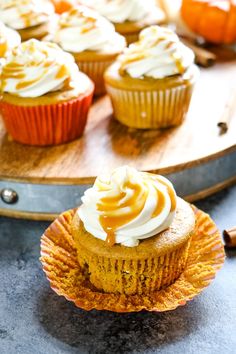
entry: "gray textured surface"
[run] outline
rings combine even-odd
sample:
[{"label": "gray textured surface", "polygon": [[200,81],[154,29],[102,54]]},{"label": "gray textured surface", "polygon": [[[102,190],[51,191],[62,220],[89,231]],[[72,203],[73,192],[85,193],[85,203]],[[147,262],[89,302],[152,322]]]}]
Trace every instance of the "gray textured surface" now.
[{"label": "gray textured surface", "polygon": [[[215,281],[199,296],[185,306],[174,311],[160,314],[143,312],[136,314],[117,314],[97,311],[87,312],[78,309],[72,304],[52,292],[38,262],[40,235],[49,223],[45,222],[21,221],[0,218],[0,354],[28,354],[94,353],[177,353],[195,354],[203,353],[236,354],[236,249],[227,253],[227,259],[223,269],[219,272]],[[198,203],[198,206],[212,215],[221,230],[236,224],[236,186]]]}]

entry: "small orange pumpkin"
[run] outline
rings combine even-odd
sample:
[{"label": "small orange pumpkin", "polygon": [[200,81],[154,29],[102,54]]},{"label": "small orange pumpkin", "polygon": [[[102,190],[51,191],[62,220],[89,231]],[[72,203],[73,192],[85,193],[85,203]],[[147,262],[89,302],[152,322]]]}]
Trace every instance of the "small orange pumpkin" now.
[{"label": "small orange pumpkin", "polygon": [[71,9],[72,7],[76,5],[76,1],[74,0],[51,0],[55,8],[56,13],[60,14]]},{"label": "small orange pumpkin", "polygon": [[207,41],[219,44],[231,44],[236,42],[236,0],[182,0],[181,14],[183,19],[188,26],[192,31],[206,39]]}]

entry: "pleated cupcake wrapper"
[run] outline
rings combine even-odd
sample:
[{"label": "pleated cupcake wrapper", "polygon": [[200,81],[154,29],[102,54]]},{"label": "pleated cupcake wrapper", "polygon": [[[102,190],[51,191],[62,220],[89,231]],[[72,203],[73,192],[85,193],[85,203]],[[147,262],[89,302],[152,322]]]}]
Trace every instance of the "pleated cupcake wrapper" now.
[{"label": "pleated cupcake wrapper", "polygon": [[180,248],[168,254],[154,258],[134,260],[119,260],[96,255],[83,247],[83,244],[77,244],[78,254],[78,261],[81,266],[84,264],[89,264],[90,281],[96,288],[109,293],[115,292],[123,294],[140,294],[158,290],[164,286],[167,286],[173,283],[179,276],[183,270],[186,264],[190,241]]},{"label": "pleated cupcake wrapper", "polygon": [[131,33],[121,34],[125,37],[127,45],[128,45],[135,42],[139,40],[139,33],[141,32],[134,32],[136,33]]},{"label": "pleated cupcake wrapper", "polygon": [[107,83],[106,85],[107,91],[111,98],[115,118],[129,127],[142,129],[153,128],[164,128],[181,124],[188,110],[193,90],[193,83],[191,83],[168,89],[156,91],[138,91],[119,89],[114,87]]},{"label": "pleated cupcake wrapper", "polygon": [[42,146],[59,144],[71,141],[81,136],[82,135],[86,124],[88,112],[92,99],[92,91],[88,92],[90,93],[67,102],[49,105],[29,106],[21,106],[15,105],[5,102],[1,102],[1,112],[7,131],[15,141],[25,144]]},{"label": "pleated cupcake wrapper", "polygon": [[95,89],[94,94],[97,95],[102,95],[106,93],[106,90],[103,76],[105,71],[114,61],[115,60],[101,61],[97,61],[87,62],[76,60],[76,62],[79,67],[80,71],[81,71],[88,75],[95,85]]},{"label": "pleated cupcake wrapper", "polygon": [[225,256],[220,234],[214,223],[207,214],[193,207],[196,218],[196,227],[190,243],[189,252],[186,267],[177,280],[171,285],[162,290],[151,293],[147,295],[123,295],[106,293],[97,291],[86,279],[78,263],[76,247],[70,229],[75,210],[70,210],[60,215],[45,232],[41,239],[41,260],[44,271],[50,283],[51,288],[58,294],[75,303],[75,305],[86,310],[108,310],[116,312],[132,312],[144,310],[161,312],[174,309],[185,304],[201,292],[214,278],[217,272],[223,264]]}]

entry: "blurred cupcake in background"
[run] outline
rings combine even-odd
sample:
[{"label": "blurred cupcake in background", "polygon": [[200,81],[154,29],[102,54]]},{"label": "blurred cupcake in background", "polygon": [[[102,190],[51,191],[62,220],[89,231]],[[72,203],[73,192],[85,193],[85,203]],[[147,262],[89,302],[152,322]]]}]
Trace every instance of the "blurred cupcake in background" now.
[{"label": "blurred cupcake in background", "polygon": [[115,29],[112,23],[94,11],[83,6],[78,6],[64,13],[60,16],[56,30],[51,40],[59,45],[64,50],[72,54],[81,71],[87,74],[95,83],[95,94],[98,95],[105,93],[105,89],[103,75],[106,68],[111,65],[120,53],[122,53],[126,45],[124,37],[114,31]]},{"label": "blurred cupcake in background", "polygon": [[156,26],[152,26],[143,30],[140,34],[139,41],[130,45],[114,64],[108,68],[105,74],[105,80],[107,91],[111,98],[113,106],[115,118],[124,124],[130,127],[144,129],[149,128],[164,128],[181,124],[188,110],[189,105],[194,85],[199,73],[198,69],[194,63],[194,55],[192,51],[182,43],[174,32],[167,28]]},{"label": "blurred cupcake in background", "polygon": [[112,1],[108,0],[82,0],[81,2],[86,5],[91,7],[97,11],[105,17],[115,25],[116,31],[125,37],[128,44],[137,41],[140,31],[149,26],[164,23],[166,19],[166,17],[162,9],[159,8],[154,0],[116,0]]},{"label": "blurred cupcake in background", "polygon": [[35,145],[49,145],[58,144],[70,141],[82,135],[86,124],[88,111],[92,100],[94,86],[91,80],[84,74],[80,72],[71,55],[63,51],[55,44],[31,39],[14,48],[7,57],[2,68],[1,77],[1,90],[2,94],[1,107],[1,113],[7,130],[13,139],[24,144]]},{"label": "blurred cupcake in background", "polygon": [[79,3],[78,2],[77,0],[51,0],[55,8],[56,13],[60,14],[64,12],[68,11]]},{"label": "blurred cupcake in background", "polygon": [[14,30],[5,26],[1,21],[0,24],[0,58],[5,58],[8,53],[9,55],[9,51],[21,43],[21,39],[19,34]]},{"label": "blurred cupcake in background", "polygon": [[32,38],[40,39],[47,35],[51,31],[51,27],[53,22],[53,16],[55,12],[53,4],[48,0],[0,0],[0,20],[4,23],[9,27],[15,30],[20,34],[22,41]]}]

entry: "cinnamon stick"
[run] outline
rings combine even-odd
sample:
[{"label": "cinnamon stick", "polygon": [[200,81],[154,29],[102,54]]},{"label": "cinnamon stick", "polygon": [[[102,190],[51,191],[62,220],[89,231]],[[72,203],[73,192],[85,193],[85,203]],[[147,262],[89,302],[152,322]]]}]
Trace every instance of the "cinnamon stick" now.
[{"label": "cinnamon stick", "polygon": [[235,226],[230,229],[226,230],[223,231],[223,236],[225,244],[228,247],[236,247],[236,226]]},{"label": "cinnamon stick", "polygon": [[196,63],[204,67],[208,67],[213,66],[216,60],[216,55],[208,50],[207,50],[204,48],[200,47],[193,43],[188,39],[186,38],[182,38],[182,42],[191,49],[192,49],[195,55],[195,57]]},{"label": "cinnamon stick", "polygon": [[236,102],[236,89],[232,89],[230,92],[230,94],[225,106],[223,114],[220,121],[217,124],[220,129],[220,134],[224,134],[228,131],[231,119],[232,119],[235,110]]}]

